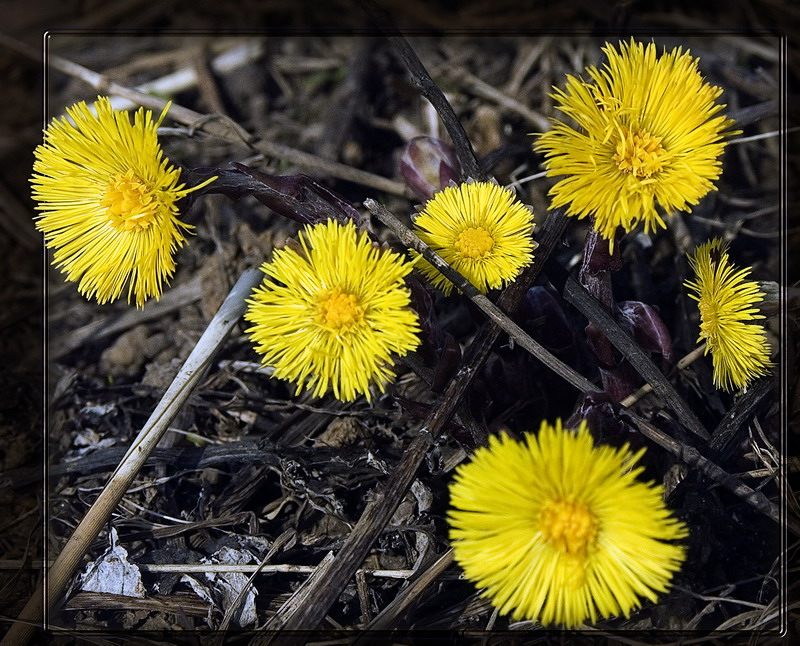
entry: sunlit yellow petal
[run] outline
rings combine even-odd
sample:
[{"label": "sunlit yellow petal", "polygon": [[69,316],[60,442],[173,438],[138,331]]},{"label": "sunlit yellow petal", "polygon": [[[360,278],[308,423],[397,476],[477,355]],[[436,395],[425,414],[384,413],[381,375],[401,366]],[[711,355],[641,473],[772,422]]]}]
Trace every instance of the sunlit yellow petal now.
[{"label": "sunlit yellow petal", "polygon": [[654,601],[665,591],[685,558],[685,547],[670,541],[688,536],[687,526],[673,517],[663,502],[663,488],[636,479],[643,469],[637,465],[645,450],[634,454],[626,447],[595,446],[584,420],[575,431],[563,429],[559,419],[552,426],[543,420],[538,435],[529,432],[521,442],[504,435],[490,437],[489,445],[478,449],[469,463],[459,466],[450,488],[451,504],[448,519],[455,558],[465,574],[501,612],[517,620],[526,619],[573,628],[585,622],[616,615],[628,616],[641,605],[641,597]]},{"label": "sunlit yellow petal", "polygon": [[555,105],[574,125],[555,120],[551,130],[538,137],[533,149],[545,155],[544,167],[550,177],[563,177],[551,189],[552,207],[566,207],[567,214],[580,218],[591,216],[598,231],[613,243],[613,236],[619,227],[628,233],[642,221],[645,232],[666,226],[662,216],[679,210],[687,211],[712,189],[721,172],[720,158],[734,122],[720,113],[725,106],[716,102],[722,92],[721,88],[706,83],[698,70],[698,60],[679,47],[657,57],[655,44],[644,45],[631,39],[630,43],[620,42],[618,50],[607,43],[603,50],[608,62],[601,68],[587,67],[588,80],[568,75],[565,88],[554,90]]},{"label": "sunlit yellow petal", "polygon": [[274,252],[272,261],[261,265],[266,277],[249,301],[245,319],[253,324],[247,331],[265,365],[274,366],[274,377],[295,383],[297,395],[305,388],[318,397],[331,390],[338,400],[351,401],[361,394],[370,399],[370,385],[374,384],[382,392],[393,377],[393,355],[403,356],[419,345],[418,317],[410,307],[410,293],[403,280],[411,270],[411,264],[395,253],[379,249],[364,233],[358,233],[353,223],[342,225],[333,219],[307,228],[299,233],[299,248],[287,247]]},{"label": "sunlit yellow petal", "polygon": [[148,109],[139,108],[132,123],[127,112],[114,112],[108,97],[99,97],[92,112],[84,101],[67,108],[68,118],[54,119],[45,130],[43,143],[36,148],[32,180],[32,196],[40,213],[35,224],[44,234],[46,245],[54,251],[54,265],[66,274],[67,280],[77,282],[80,293],[102,304],[119,298],[127,288],[127,300],[141,307],[148,298],[161,296],[164,285],[175,271],[174,253],[185,241],[185,233],[193,228],[178,219],[178,200],[209,182],[187,189],[180,182],[180,170],[172,166],[164,156],[157,139],[157,130],[168,108],[156,120]]},{"label": "sunlit yellow petal", "polygon": [[728,391],[744,388],[755,378],[767,374],[772,364],[769,360],[770,350],[764,327],[755,321],[764,318],[756,306],[764,300],[764,294],[755,281],[746,280],[751,268],[738,269],[730,262],[726,246],[722,239],[717,238],[700,245],[689,259],[696,276],[694,281],[686,281],[685,285],[694,292],[690,297],[698,302],[701,319],[699,341],[706,341],[706,353],[712,353],[714,385]]},{"label": "sunlit yellow petal", "polygon": [[[416,218],[414,224],[417,235],[451,266],[465,277],[482,292],[501,287],[515,278],[523,268],[531,262],[535,244],[532,239],[533,213],[517,199],[512,191],[489,182],[468,182],[455,186],[447,187],[435,194]],[[448,295],[452,289],[452,283],[426,261],[420,259],[417,266],[433,284]]]}]

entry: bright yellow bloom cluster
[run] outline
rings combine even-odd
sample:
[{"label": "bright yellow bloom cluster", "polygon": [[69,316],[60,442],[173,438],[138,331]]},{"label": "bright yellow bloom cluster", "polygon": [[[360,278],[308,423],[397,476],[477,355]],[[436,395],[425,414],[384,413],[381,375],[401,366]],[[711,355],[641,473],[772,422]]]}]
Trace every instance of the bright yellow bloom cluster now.
[{"label": "bright yellow bloom cluster", "polygon": [[299,235],[299,248],[288,247],[274,252],[272,261],[262,265],[261,269],[267,276],[251,297],[245,317],[252,325],[247,331],[266,365],[274,366],[274,376],[297,384],[296,395],[305,387],[319,397],[331,388],[335,397],[343,401],[352,401],[359,393],[370,399],[370,383],[382,391],[394,375],[392,353],[402,357],[420,343],[418,317],[410,307],[410,293],[402,281],[412,267],[396,253],[378,249],[364,233],[358,233],[352,221],[346,225],[330,220],[314,226],[307,226]]},{"label": "bright yellow bloom cluster", "polygon": [[68,281],[77,281],[80,293],[102,304],[119,298],[127,286],[127,298],[141,308],[147,298],[162,294],[163,285],[175,272],[174,252],[185,242],[184,233],[192,228],[178,219],[178,200],[214,179],[189,189],[179,184],[180,169],[172,166],[164,156],[157,139],[157,129],[164,118],[169,106],[154,120],[151,111],[139,108],[132,123],[127,112],[114,112],[108,97],[99,97],[92,112],[84,101],[67,109],[69,118],[54,119],[44,133],[44,142],[35,149],[32,195],[41,214],[36,221],[37,228],[43,232],[47,246],[55,250],[53,263],[65,273]]},{"label": "bright yellow bloom cluster", "polygon": [[685,558],[685,548],[670,541],[688,536],[686,525],[672,517],[663,500],[663,487],[636,480],[644,467],[636,466],[645,449],[634,454],[626,447],[595,446],[584,420],[575,432],[563,428],[559,419],[552,425],[542,421],[538,436],[529,432],[521,442],[504,435],[491,437],[488,446],[477,449],[470,463],[459,466],[451,486],[450,535],[455,557],[468,579],[474,582],[503,614],[510,613],[515,620],[526,619],[573,628],[588,620],[617,615],[628,617],[644,597],[654,602],[666,589]]},{"label": "bright yellow bloom cluster", "polygon": [[567,213],[581,218],[592,215],[595,228],[612,243],[617,227],[629,232],[641,221],[646,232],[666,226],[656,206],[667,213],[679,210],[687,211],[712,189],[721,172],[720,160],[733,120],[718,114],[725,106],[715,102],[723,90],[705,82],[698,70],[698,60],[679,47],[658,57],[654,43],[645,47],[631,39],[630,43],[620,43],[618,51],[608,43],[603,49],[608,61],[601,70],[589,65],[587,72],[591,82],[568,75],[565,90],[555,89],[554,96],[559,110],[574,121],[576,128],[559,120],[535,142],[534,149],[545,154],[544,166],[549,176],[565,176],[550,189],[553,207],[567,206]]},{"label": "bright yellow bloom cluster", "polygon": [[[517,199],[512,191],[490,182],[467,182],[438,191],[415,219],[414,224],[417,236],[483,293],[512,281],[526,265],[530,264],[534,247],[532,236],[533,213]],[[418,266],[434,286],[449,294],[453,284],[425,260],[420,260]]]},{"label": "bright yellow bloom cluster", "polygon": [[689,259],[696,276],[695,281],[686,281],[685,285],[695,293],[689,296],[698,302],[701,319],[699,341],[706,341],[705,353],[712,352],[714,386],[729,391],[746,387],[754,378],[768,373],[770,366],[770,347],[767,341],[765,327],[753,321],[764,318],[756,306],[764,300],[764,294],[755,281],[744,280],[750,272],[750,268],[738,269],[730,262],[726,246],[722,239],[717,238],[700,245]]}]

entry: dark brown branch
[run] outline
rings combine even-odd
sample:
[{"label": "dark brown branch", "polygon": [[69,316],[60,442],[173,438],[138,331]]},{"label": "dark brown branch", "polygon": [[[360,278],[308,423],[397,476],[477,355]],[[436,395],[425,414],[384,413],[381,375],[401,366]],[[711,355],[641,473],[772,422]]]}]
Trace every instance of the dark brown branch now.
[{"label": "dark brown branch", "polygon": [[766,378],[757,381],[750,387],[746,393],[737,400],[731,409],[721,421],[712,434],[709,445],[711,449],[719,454],[721,460],[726,459],[733,447],[739,435],[739,431],[744,428],[746,424],[751,418],[758,405],[771,390],[774,385],[772,379]]},{"label": "dark brown branch", "polygon": [[407,248],[416,250],[486,314],[489,318],[512,338],[518,344],[549,368],[581,392],[597,390],[595,385],[553,355],[529,335],[464,277],[449,266],[446,261],[437,254],[397,218],[384,207],[371,198],[364,201],[366,208],[394,233]]},{"label": "dark brown branch", "polygon": [[695,414],[649,357],[623,329],[605,308],[581,286],[579,282],[556,263],[551,261],[547,267],[547,275],[562,293],[563,297],[592,322],[599,326],[610,341],[625,357],[639,374],[652,386],[655,393],[663,399],[666,405],[676,413],[680,422],[688,429],[705,440],[709,440],[709,435]]},{"label": "dark brown branch", "polygon": [[[337,449],[323,447],[279,446],[265,441],[241,440],[217,446],[194,447],[186,446],[154,449],[143,466],[148,468],[166,464],[177,470],[200,470],[205,468],[226,465],[268,465],[279,468],[283,459],[290,458],[304,464],[317,464],[324,463],[331,474],[352,472],[354,464],[341,459],[341,452]],[[129,445],[100,448],[78,459],[49,466],[46,473],[50,481],[66,475],[78,475],[83,476],[112,471],[129,449]],[[41,468],[21,468],[3,472],[0,476],[0,487],[21,488],[41,480],[44,474]],[[368,465],[364,465],[364,469],[373,469]]]},{"label": "dark brown branch", "polygon": [[[427,452],[458,406],[472,381],[487,357],[501,330],[497,325],[490,323],[483,327],[466,351],[460,368],[439,401],[440,405],[424,423],[418,435],[404,453],[403,458],[373,499],[369,502],[356,525],[324,577],[318,584],[309,588],[303,601],[281,625],[287,630],[308,629],[319,625],[348,582],[366,558],[370,548],[388,522],[410,486]],[[533,262],[499,298],[498,303],[512,311],[518,307],[524,295],[541,270],[550,253],[560,239],[566,225],[566,218],[561,212],[554,212],[548,218],[539,237],[540,246]],[[273,643],[284,644],[292,643],[291,635],[278,635]]]},{"label": "dark brown branch", "polygon": [[[667,450],[689,466],[696,469],[719,485],[724,487],[739,497],[745,502],[764,514],[777,523],[781,524],[780,511],[777,505],[769,500],[762,492],[754,490],[743,482],[737,477],[728,473],[713,462],[702,455],[694,448],[680,443],[642,418],[629,411],[625,411],[625,415],[634,421],[643,435]],[[789,528],[795,535],[800,536],[800,523],[791,517],[786,519]]]},{"label": "dark brown branch", "polygon": [[464,175],[476,179],[485,179],[485,175],[482,170],[474,152],[472,145],[454,111],[441,90],[431,77],[405,38],[399,35],[388,37],[398,56],[409,71],[412,83],[432,105],[443,122],[452,141]]},{"label": "dark brown branch", "polygon": [[486,179],[478,161],[471,143],[452,107],[437,84],[433,80],[413,49],[394,24],[391,15],[376,3],[369,0],[362,0],[361,5],[370,18],[372,25],[390,41],[397,55],[408,71],[412,84],[432,105],[441,119],[454,145],[455,151],[461,165],[463,178]]}]

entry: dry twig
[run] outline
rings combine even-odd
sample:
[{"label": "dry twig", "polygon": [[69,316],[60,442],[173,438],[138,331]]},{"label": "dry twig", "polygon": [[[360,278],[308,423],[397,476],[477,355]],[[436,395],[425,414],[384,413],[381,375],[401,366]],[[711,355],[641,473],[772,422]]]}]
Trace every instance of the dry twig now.
[{"label": "dry twig", "polygon": [[[324,159],[309,153],[281,144],[264,140],[256,136],[248,134],[246,130],[228,118],[221,115],[202,114],[172,102],[168,114],[175,120],[195,129],[268,156],[275,157],[304,168],[391,194],[401,196],[408,195],[405,184],[336,162]],[[100,93],[123,97],[134,103],[159,112],[168,104],[163,99],[132,89],[110,80],[103,75],[58,56],[48,56],[48,62],[52,67],[68,75],[83,81]],[[40,53],[0,33],[0,43],[38,61]]]},{"label": "dry twig", "polygon": [[[118,505],[147,459],[211,364],[213,358],[245,310],[245,300],[253,288],[260,282],[262,275],[260,271],[253,269],[242,274],[157,406],[92,506],[81,521],[49,570],[47,578],[46,601],[48,611],[56,605],[87,550],[105,525],[114,509]],[[41,621],[44,612],[43,603],[44,594],[41,585],[31,598],[0,644],[13,645],[26,643],[34,631],[28,622]]]},{"label": "dry twig", "polygon": [[[292,609],[291,615],[281,621],[286,630],[308,629],[319,625],[348,582],[365,558],[370,548],[404,497],[428,451],[457,408],[476,374],[487,358],[501,331],[499,326],[493,323],[483,327],[465,352],[461,366],[440,398],[440,403],[425,421],[417,436],[405,450],[401,461],[368,504],[328,570],[325,577],[309,589],[303,603]],[[566,224],[566,216],[557,210],[550,215],[539,238],[540,246],[532,264],[501,295],[497,303],[510,311],[515,311],[528,289],[540,272],[549,255],[560,239]],[[291,643],[291,637],[287,634],[284,638],[278,636],[277,643]]]}]

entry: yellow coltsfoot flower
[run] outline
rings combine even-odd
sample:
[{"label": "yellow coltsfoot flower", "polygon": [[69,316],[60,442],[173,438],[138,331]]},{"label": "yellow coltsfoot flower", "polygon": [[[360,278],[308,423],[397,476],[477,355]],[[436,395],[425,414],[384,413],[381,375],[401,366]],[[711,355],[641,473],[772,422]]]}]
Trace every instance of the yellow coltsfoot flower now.
[{"label": "yellow coltsfoot flower", "polygon": [[212,181],[190,188],[179,183],[180,169],[172,166],[164,156],[157,139],[157,129],[164,118],[169,106],[154,120],[151,111],[139,108],[132,123],[127,112],[114,112],[108,97],[99,97],[92,112],[84,101],[67,108],[68,118],[54,119],[45,130],[43,143],[36,148],[32,180],[32,195],[41,214],[36,219],[36,227],[43,232],[47,247],[54,250],[54,265],[66,274],[67,280],[77,282],[81,294],[102,304],[119,298],[123,292],[140,308],[150,296],[158,298],[175,269],[174,253],[185,241],[184,233],[193,227],[178,220],[178,200]]},{"label": "yellow coltsfoot flower", "polygon": [[[435,193],[414,221],[416,234],[448,263],[483,293],[511,282],[531,260],[535,244],[532,238],[533,213],[518,200],[511,190],[489,182],[469,182],[447,187]],[[449,294],[453,284],[428,262],[420,259],[418,266],[434,286]]]},{"label": "yellow coltsfoot flower", "polygon": [[559,419],[552,425],[543,420],[538,435],[529,432],[521,442],[504,435],[490,437],[489,445],[478,449],[469,463],[459,466],[450,487],[451,503],[448,519],[455,558],[465,574],[501,612],[517,620],[526,619],[573,628],[585,622],[618,615],[628,617],[644,597],[655,603],[685,559],[685,548],[670,541],[688,536],[687,526],[673,517],[663,502],[663,487],[636,480],[643,468],[637,465],[645,449],[633,454],[628,447],[595,446],[584,420],[575,431],[563,429]]},{"label": "yellow coltsfoot flower", "polygon": [[330,389],[338,400],[352,401],[361,393],[370,399],[370,384],[382,391],[394,376],[392,355],[403,356],[420,344],[418,318],[410,306],[410,292],[402,280],[411,270],[411,264],[395,253],[379,249],[364,233],[358,233],[352,221],[344,225],[332,220],[304,228],[299,235],[299,245],[275,251],[272,260],[260,267],[267,276],[249,301],[245,319],[253,324],[247,331],[265,365],[274,366],[274,376],[297,384],[296,395],[305,388],[320,397]]},{"label": "yellow coltsfoot flower", "polygon": [[718,113],[726,106],[715,103],[723,89],[706,83],[698,70],[698,60],[678,47],[657,57],[655,44],[644,45],[631,39],[629,43],[621,42],[618,50],[607,43],[603,50],[608,60],[601,70],[589,65],[586,71],[590,81],[568,75],[565,90],[555,89],[553,96],[560,111],[573,120],[575,126],[555,120],[552,129],[538,137],[533,149],[545,155],[544,167],[550,177],[563,177],[550,190],[553,208],[565,206],[568,215],[594,218],[594,226],[611,244],[618,227],[628,232],[643,221],[645,233],[666,226],[660,212],[687,211],[712,189],[721,171],[720,158],[734,121]]},{"label": "yellow coltsfoot flower", "polygon": [[722,239],[715,238],[699,246],[689,260],[696,275],[695,281],[685,281],[685,286],[695,293],[689,296],[698,303],[701,320],[698,342],[706,341],[705,354],[712,353],[713,380],[716,387],[729,391],[744,388],[755,378],[767,374],[772,365],[769,360],[770,350],[764,327],[755,321],[765,318],[756,306],[764,300],[765,296],[755,281],[746,280],[751,268],[738,269],[730,262],[726,246]]}]

